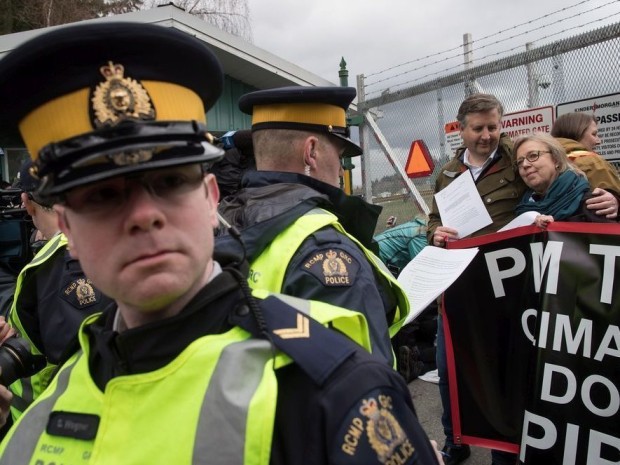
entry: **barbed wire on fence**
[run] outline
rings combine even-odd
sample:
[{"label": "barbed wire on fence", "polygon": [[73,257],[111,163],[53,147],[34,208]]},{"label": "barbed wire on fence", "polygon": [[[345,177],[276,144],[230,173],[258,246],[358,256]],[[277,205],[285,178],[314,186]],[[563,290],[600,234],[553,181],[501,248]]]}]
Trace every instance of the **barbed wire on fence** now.
[{"label": "barbed wire on fence", "polygon": [[[620,11],[614,11],[596,19],[582,17],[580,25],[567,24],[559,31],[541,27],[543,38],[548,41],[528,50],[515,46],[509,49],[513,54],[494,59],[503,52],[490,53],[477,60],[473,67],[464,71],[462,61],[456,66],[425,74],[417,79],[401,83],[402,88],[376,98],[364,98],[358,108],[366,116],[372,118],[381,135],[381,140],[366,117],[358,130],[365,154],[353,175],[354,192],[383,207],[379,225],[383,225],[389,215],[407,218],[424,213],[419,197],[428,205],[432,204],[435,179],[460,142],[458,133],[450,123],[454,121],[460,104],[466,95],[470,80],[478,80],[484,91],[496,95],[502,102],[507,112],[520,114],[525,111],[544,113],[556,112],[559,106],[601,98],[615,98],[620,92],[620,76],[616,71],[620,49]],[[411,179],[419,195],[415,195],[397,165],[406,166],[412,141],[424,140],[436,165],[429,177]],[[620,163],[620,146],[608,141],[604,156],[617,167]],[[550,130],[553,117],[547,116],[536,129],[545,132]],[[614,118],[605,128],[617,131],[619,123]],[[608,116],[616,118],[617,111],[613,110]],[[577,30],[567,37],[558,35]],[[613,24],[600,23],[613,18]]]},{"label": "barbed wire on fence", "polygon": [[[448,74],[448,72],[458,69],[462,67],[462,62],[453,66],[448,67],[432,73],[429,73],[411,80],[401,82],[380,90],[368,92],[366,95],[367,98],[378,95],[387,90],[396,90],[410,85],[428,80],[436,76]],[[616,16],[620,16],[620,12],[601,18],[550,34],[548,34],[540,38],[539,42],[567,32],[573,30],[580,29],[593,24],[610,18]],[[486,55],[476,60],[480,65],[493,58],[510,53],[522,48],[522,45],[518,45],[508,49]],[[409,73],[401,73],[402,76]]]},{"label": "barbed wire on fence", "polygon": [[[463,58],[462,45],[394,66],[378,72],[369,74],[365,78],[366,97],[370,97],[398,88],[436,76],[443,74],[463,66],[462,62],[419,77],[403,82],[395,83],[373,91],[368,89],[381,83],[385,83],[410,74],[459,58]],[[620,0],[612,0],[604,4],[600,5],[585,12],[580,12],[537,27],[536,29],[529,29],[482,46],[472,47],[472,52],[478,52],[492,46],[542,30],[545,30],[559,24],[599,10],[620,1]],[[472,41],[472,45],[480,43],[521,27],[535,23],[560,13],[565,12],[585,3],[590,0],[583,0],[577,3],[519,24]],[[410,64],[421,62],[429,58],[437,57],[459,49],[459,53],[423,65],[414,69],[404,71],[369,83],[366,78],[374,77]],[[620,15],[618,12],[586,22],[537,38],[536,41],[540,42],[571,31],[587,27],[595,23],[608,20],[612,17]],[[483,62],[488,59],[507,54],[523,47],[524,43],[509,48],[477,58],[477,62]]]}]

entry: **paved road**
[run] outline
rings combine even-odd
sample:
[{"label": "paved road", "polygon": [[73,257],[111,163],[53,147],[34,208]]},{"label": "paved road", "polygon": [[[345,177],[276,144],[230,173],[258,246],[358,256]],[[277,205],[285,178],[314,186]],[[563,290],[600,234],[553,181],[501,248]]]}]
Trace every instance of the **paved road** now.
[{"label": "paved road", "polygon": [[[442,409],[437,385],[417,379],[409,383],[409,389],[412,395],[413,401],[421,424],[430,438],[436,440],[441,448],[443,445],[444,438],[440,420]],[[491,461],[490,453],[487,449],[472,447],[472,454],[466,461],[462,462],[465,465],[489,465]]]}]

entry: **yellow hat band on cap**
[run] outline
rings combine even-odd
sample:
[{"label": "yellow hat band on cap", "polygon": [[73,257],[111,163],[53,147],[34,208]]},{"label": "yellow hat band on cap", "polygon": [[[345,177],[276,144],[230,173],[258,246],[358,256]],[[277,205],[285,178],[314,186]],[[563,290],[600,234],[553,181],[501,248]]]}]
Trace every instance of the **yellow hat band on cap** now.
[{"label": "yellow hat band on cap", "polygon": [[[92,105],[89,100],[91,93],[87,88],[70,93],[47,102],[29,113],[19,124],[20,132],[33,161],[38,159],[40,149],[48,144],[57,142],[95,130],[92,124],[90,110]],[[155,121],[195,120],[201,122],[206,122],[204,106],[200,97],[192,90],[173,83],[153,81],[140,81],[149,94],[156,113]]]},{"label": "yellow hat band on cap", "polygon": [[344,109],[338,106],[321,103],[283,103],[281,104],[255,105],[252,114],[252,124],[256,124],[272,122],[285,122],[292,123],[311,124],[342,127],[346,127],[346,114]]}]

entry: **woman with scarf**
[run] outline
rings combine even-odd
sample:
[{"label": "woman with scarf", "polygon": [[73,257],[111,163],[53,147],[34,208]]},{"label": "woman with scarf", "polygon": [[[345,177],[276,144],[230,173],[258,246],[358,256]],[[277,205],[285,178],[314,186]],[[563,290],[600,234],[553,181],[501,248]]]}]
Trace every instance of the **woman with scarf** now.
[{"label": "woman with scarf", "polygon": [[[616,222],[603,215],[598,215],[587,207],[585,201],[593,195],[597,194],[597,188],[592,192],[587,179],[583,174],[572,167],[561,144],[549,135],[542,133],[535,133],[518,138],[514,145],[515,162],[520,176],[529,188],[515,209],[517,215],[531,211],[541,213],[534,222],[541,227],[546,227],[551,221]],[[614,214],[619,209],[616,201]]]}]

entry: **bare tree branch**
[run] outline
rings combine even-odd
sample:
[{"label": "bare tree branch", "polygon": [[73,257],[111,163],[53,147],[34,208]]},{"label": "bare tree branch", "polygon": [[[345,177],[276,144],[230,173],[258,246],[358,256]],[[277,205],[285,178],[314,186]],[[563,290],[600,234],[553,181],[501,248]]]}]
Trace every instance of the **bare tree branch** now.
[{"label": "bare tree branch", "polygon": [[160,4],[167,4],[171,3],[225,31],[252,42],[252,33],[250,21],[250,13],[247,0],[175,0],[171,2],[167,0],[0,0],[0,9],[3,13],[0,17],[0,34],[10,33],[62,24],[100,17],[125,13],[142,9],[153,8]]},{"label": "bare tree branch", "polygon": [[159,5],[171,3],[225,31],[238,36],[249,42],[253,42],[250,18],[250,12],[247,0],[175,0],[171,2],[170,0],[146,0],[143,5],[142,9],[147,9],[155,7]]}]

